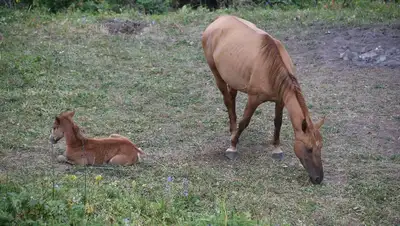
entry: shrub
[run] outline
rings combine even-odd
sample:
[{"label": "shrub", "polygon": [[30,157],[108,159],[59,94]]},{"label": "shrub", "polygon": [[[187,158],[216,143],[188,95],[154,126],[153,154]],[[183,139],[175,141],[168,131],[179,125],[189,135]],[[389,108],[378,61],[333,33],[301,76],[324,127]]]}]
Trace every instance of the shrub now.
[{"label": "shrub", "polygon": [[137,0],[136,2],[136,6],[137,8],[145,13],[152,14],[159,14],[167,12],[170,9],[171,3],[169,0]]}]

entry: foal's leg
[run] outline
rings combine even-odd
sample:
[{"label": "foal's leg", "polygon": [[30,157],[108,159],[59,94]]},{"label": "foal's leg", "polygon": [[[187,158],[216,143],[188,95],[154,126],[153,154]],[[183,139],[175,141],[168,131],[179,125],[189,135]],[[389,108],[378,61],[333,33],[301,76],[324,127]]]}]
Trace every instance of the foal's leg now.
[{"label": "foal's leg", "polygon": [[110,159],[109,163],[115,165],[120,165],[124,166],[131,165],[137,161],[137,158],[133,158],[133,160],[131,156],[130,156],[119,154]]},{"label": "foal's leg", "polygon": [[[76,152],[66,157],[65,155],[65,159],[66,163],[72,164],[75,165],[89,165],[94,164],[94,158],[92,154],[87,152],[85,153]],[[60,156],[58,156],[58,161],[60,161],[65,160]]]},{"label": "foal's leg", "polygon": [[123,135],[117,134],[112,134],[108,137],[113,138],[126,138],[122,136]]},{"label": "foal's leg", "polygon": [[274,149],[272,153],[272,157],[278,159],[282,159],[283,157],[283,153],[280,147],[280,133],[282,122],[283,109],[284,105],[280,102],[277,102],[275,105],[275,113],[274,126],[275,126],[273,143],[274,147]]},{"label": "foal's leg", "polygon": [[237,145],[240,135],[249,124],[252,116],[254,113],[256,109],[263,101],[259,100],[257,96],[253,95],[249,95],[247,103],[244,112],[243,116],[240,122],[239,123],[239,127],[237,131],[232,135],[231,140],[231,147],[226,150],[226,154],[228,158],[233,159],[237,157]]}]

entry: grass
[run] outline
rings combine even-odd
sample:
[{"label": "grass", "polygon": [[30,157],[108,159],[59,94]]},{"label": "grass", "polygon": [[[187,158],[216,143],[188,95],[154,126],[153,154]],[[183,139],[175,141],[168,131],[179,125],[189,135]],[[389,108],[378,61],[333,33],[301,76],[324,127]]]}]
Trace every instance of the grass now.
[{"label": "grass", "polygon": [[[281,137],[286,157],[281,163],[270,159],[269,151],[273,148],[266,142],[273,137],[273,104],[264,104],[257,112],[241,138],[240,149],[242,155],[239,161],[231,162],[224,158],[223,151],[227,148],[229,136],[225,107],[204,59],[199,39],[202,31],[218,14],[231,13],[250,20],[279,38],[298,34],[306,43],[311,41],[305,35],[309,29],[321,32],[318,27],[341,27],[368,26],[372,24],[399,24],[400,12],[396,4],[367,3],[373,4],[349,9],[333,10],[322,9],[286,10],[220,10],[212,13],[202,9],[195,11],[184,8],[174,14],[146,16],[130,11],[119,14],[104,13],[95,15],[73,12],[51,15],[37,11],[32,12],[0,10],[0,31],[4,37],[0,44],[0,126],[3,130],[0,136],[0,223],[17,225],[40,224],[66,224],[201,225],[315,225],[395,225],[400,223],[399,178],[399,155],[389,129],[398,126],[398,105],[377,107],[381,97],[395,99],[400,93],[391,79],[399,73],[399,69],[347,69],[348,76],[322,63],[317,67],[308,67],[306,62],[299,68],[301,84],[314,117],[329,114],[329,120],[323,128],[324,146],[323,155],[326,178],[323,186],[311,186],[292,150],[292,129],[285,113]],[[91,136],[107,136],[113,132],[128,136],[150,155],[141,163],[131,167],[71,167],[55,164],[47,140],[54,116],[67,109],[75,109],[77,123]],[[102,24],[103,20],[115,17],[155,23],[135,35],[110,35]],[[323,82],[323,90],[316,78],[330,79],[341,75],[341,82]],[[245,102],[245,96],[239,94],[238,113],[240,117]],[[367,135],[361,125],[366,125],[377,136]],[[357,115],[360,109],[368,113],[362,121]],[[54,147],[56,152],[62,152],[64,147],[62,143]],[[87,192],[85,197],[84,182],[85,169],[87,174]],[[378,117],[381,110],[394,117]],[[296,48],[288,45],[289,52],[296,56]],[[56,168],[53,176],[52,165]]]}]

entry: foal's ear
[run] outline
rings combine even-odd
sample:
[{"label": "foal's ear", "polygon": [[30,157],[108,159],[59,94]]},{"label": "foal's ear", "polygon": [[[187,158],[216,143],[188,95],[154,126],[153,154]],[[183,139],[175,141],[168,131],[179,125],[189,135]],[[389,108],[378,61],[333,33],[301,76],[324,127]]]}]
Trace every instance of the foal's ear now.
[{"label": "foal's ear", "polygon": [[57,116],[55,116],[55,122],[58,124],[60,124],[60,118]]},{"label": "foal's ear", "polygon": [[315,125],[315,127],[318,131],[320,128],[324,123],[326,116],[323,117],[323,118],[318,121]]},{"label": "foal's ear", "polygon": [[307,119],[303,119],[302,124],[302,130],[305,134],[308,126],[306,120]]},{"label": "foal's ear", "polygon": [[68,113],[68,117],[69,115],[72,119],[73,115],[74,117],[75,111],[69,111]]}]

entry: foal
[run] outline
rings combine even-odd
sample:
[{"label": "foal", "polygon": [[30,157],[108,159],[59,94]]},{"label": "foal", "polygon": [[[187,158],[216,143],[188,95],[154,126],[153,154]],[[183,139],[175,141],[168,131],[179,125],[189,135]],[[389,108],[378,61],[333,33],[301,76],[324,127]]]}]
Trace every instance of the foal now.
[{"label": "foal", "polygon": [[[274,123],[275,127],[273,143],[275,147],[274,152],[282,152],[280,148],[280,131],[282,123],[282,117],[283,107],[287,108],[294,131],[295,137],[294,150],[300,161],[307,171],[312,182],[319,185],[323,179],[323,169],[321,158],[322,139],[319,130],[324,121],[323,119],[314,125],[311,120],[308,110],[297,79],[294,75],[292,61],[281,42],[274,38],[264,31],[256,27],[253,23],[234,16],[225,15],[219,17],[206,28],[202,36],[202,45],[207,62],[214,76],[217,86],[221,92],[229,115],[231,138],[231,145],[226,151],[228,157],[233,158],[237,157],[237,143],[242,132],[249,124],[251,118],[257,107],[261,104],[268,101],[275,102],[275,116]],[[236,119],[235,101],[237,94],[237,90],[247,94],[248,98],[242,119],[237,128]]]},{"label": "foal", "polygon": [[56,116],[50,137],[50,142],[54,144],[64,137],[66,138],[66,149],[65,153],[57,158],[59,162],[66,162],[71,164],[84,165],[98,165],[106,163],[117,165],[131,165],[137,162],[139,156],[145,154],[142,150],[132,143],[129,139],[118,134],[112,134],[111,137],[98,139],[94,138],[87,138],[81,133],[79,128],[72,119],[75,113],[74,111],[68,111]]}]

